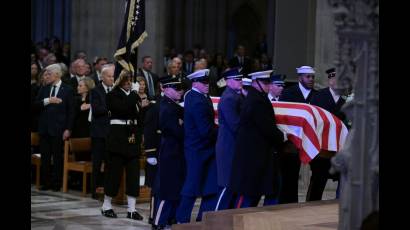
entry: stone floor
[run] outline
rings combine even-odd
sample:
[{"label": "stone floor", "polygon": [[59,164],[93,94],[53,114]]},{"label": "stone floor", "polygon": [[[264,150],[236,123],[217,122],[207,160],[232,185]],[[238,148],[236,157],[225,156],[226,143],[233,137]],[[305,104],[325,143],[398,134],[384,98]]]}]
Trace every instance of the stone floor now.
[{"label": "stone floor", "polygon": [[[81,191],[69,190],[69,193],[46,191],[39,191],[33,185],[31,188],[31,229],[38,230],[61,230],[65,229],[76,230],[107,229],[138,230],[152,229],[147,222],[149,213],[149,203],[136,204],[137,211],[144,217],[144,221],[136,221],[125,218],[127,213],[126,209],[126,205],[114,205],[114,209],[118,215],[118,219],[110,219],[102,216],[100,212],[100,207],[102,206],[102,202],[94,200],[89,197],[81,197]],[[330,179],[323,196],[323,200],[335,199],[334,184]],[[300,188],[299,195],[299,202],[305,202],[306,191]],[[199,207],[200,200],[198,199],[194,208],[192,217],[195,218]]]}]

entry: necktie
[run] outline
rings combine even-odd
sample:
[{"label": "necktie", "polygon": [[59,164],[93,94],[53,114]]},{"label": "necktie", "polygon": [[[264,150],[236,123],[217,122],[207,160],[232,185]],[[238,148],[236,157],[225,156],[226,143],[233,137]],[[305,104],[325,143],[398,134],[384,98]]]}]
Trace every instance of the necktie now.
[{"label": "necktie", "polygon": [[110,91],[110,87],[107,87],[107,93],[111,92]]},{"label": "necktie", "polygon": [[55,97],[56,91],[56,85],[54,85],[51,93],[51,97]]},{"label": "necktie", "polygon": [[155,93],[154,92],[153,83],[151,75],[148,71],[147,74],[147,81],[148,85],[149,93],[150,96],[154,96]]}]

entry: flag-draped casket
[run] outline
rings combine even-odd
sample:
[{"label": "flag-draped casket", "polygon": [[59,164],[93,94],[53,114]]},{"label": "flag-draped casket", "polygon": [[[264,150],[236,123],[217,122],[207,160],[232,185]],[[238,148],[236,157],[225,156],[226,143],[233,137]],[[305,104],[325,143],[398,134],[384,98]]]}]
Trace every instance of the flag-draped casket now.
[{"label": "flag-draped casket", "polygon": [[[326,110],[316,106],[304,103],[282,102],[271,102],[275,113],[275,118],[278,128],[285,133],[286,138],[293,142],[299,150],[300,158],[303,163],[307,163],[320,153],[320,151],[339,151],[345,142],[348,132],[347,128],[340,119]],[[217,117],[218,117],[217,107],[220,97],[211,97],[214,107],[216,124],[218,121]]]}]

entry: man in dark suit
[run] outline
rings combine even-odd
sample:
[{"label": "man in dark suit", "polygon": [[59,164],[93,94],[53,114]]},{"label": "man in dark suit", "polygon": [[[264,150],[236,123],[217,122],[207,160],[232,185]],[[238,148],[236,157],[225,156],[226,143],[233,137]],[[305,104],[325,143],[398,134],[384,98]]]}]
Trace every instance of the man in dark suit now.
[{"label": "man in dark suit", "polygon": [[[61,81],[62,71],[60,65],[57,64],[53,64],[46,67],[44,78],[48,85],[41,88],[36,100],[36,106],[41,110],[39,118],[39,124],[38,128],[40,137],[40,150],[42,154],[41,161],[41,173],[43,185],[40,190],[47,190],[51,188],[55,191],[59,191],[61,187],[63,164],[63,140],[67,140],[69,138],[73,123],[73,92],[70,86]],[[53,157],[52,175],[50,175],[51,159]]]},{"label": "man in dark suit", "polygon": [[160,105],[159,122],[159,127],[161,131],[161,142],[160,147],[158,172],[155,185],[156,197],[158,199],[156,216],[153,225],[154,229],[163,229],[170,221],[174,219],[181,195],[180,194],[185,178],[186,169],[184,151],[184,128],[183,124],[184,114],[184,109],[178,104],[183,94],[181,82],[177,79],[171,76],[167,76],[160,79],[163,89],[164,95],[161,99]]},{"label": "man in dark suit", "polygon": [[239,71],[239,68],[235,68],[225,71],[222,75],[226,82],[227,86],[222,95],[218,104],[218,136],[216,144],[216,152],[217,176],[219,189],[218,194],[218,201],[215,208],[215,211],[222,210],[230,208],[233,197],[232,191],[228,188],[230,177],[234,152],[235,139],[238,131],[241,106],[243,101],[243,96],[241,92],[242,84],[242,75]]},{"label": "man in dark suit", "polygon": [[[307,193],[306,201],[322,200],[322,195],[324,190],[328,179],[332,179],[337,180],[339,175],[330,175],[329,172],[331,165],[330,158],[318,155],[309,163],[312,173],[309,186]],[[327,69],[329,87],[319,90],[317,94],[312,97],[311,104],[319,106],[325,109],[333,114],[338,117],[341,121],[345,121],[345,114],[341,111],[341,107],[343,106],[346,101],[335,89],[336,83],[336,75],[335,68]]]},{"label": "man in dark suit", "polygon": [[108,111],[106,103],[106,94],[111,91],[114,81],[114,64],[110,64],[104,66],[101,71],[101,76],[102,82],[97,85],[94,89],[92,89],[90,94],[91,110],[92,117],[91,118],[90,132],[91,140],[92,164],[93,165],[91,189],[93,198],[97,198],[96,189],[104,186],[104,178],[103,174],[101,170],[102,161],[105,160],[105,149],[106,139],[108,134],[109,128],[109,122]]},{"label": "man in dark suit", "polygon": [[181,194],[181,201],[176,214],[178,223],[184,223],[189,222],[192,210],[197,197],[202,197],[201,204],[197,218],[197,221],[201,221],[203,212],[213,210],[215,207],[217,199],[217,182],[215,152],[215,146],[217,135],[217,129],[214,120],[214,111],[212,102],[208,94],[209,90],[209,69],[203,69],[195,72],[187,76],[192,82],[192,89],[185,96],[184,109],[184,124],[185,132],[184,149],[187,168],[187,173],[184,185]]},{"label": "man in dark suit", "polygon": [[240,115],[239,126],[235,142],[235,147],[229,188],[238,195],[235,207],[240,208],[253,207],[257,205],[262,195],[265,195],[264,205],[271,205],[277,203],[277,198],[278,188],[274,186],[276,174],[275,163],[275,155],[283,143],[284,135],[276,126],[274,111],[267,95],[271,81],[270,76],[272,70],[248,74],[252,77],[252,87],[248,88],[248,93],[243,102]]},{"label": "man in dark suit", "polygon": [[[282,150],[279,155],[279,162],[281,170],[281,191],[279,197],[279,203],[289,203],[298,202],[298,184],[300,167],[301,163],[298,151],[293,143],[289,141],[286,141]],[[282,92],[282,96],[278,99],[281,101],[305,103],[310,103],[311,99],[317,92],[313,87],[314,85],[314,74],[315,72],[313,68],[309,66],[302,66],[296,70],[299,78],[299,83],[286,89]]]},{"label": "man in dark suit", "polygon": [[149,56],[144,56],[142,59],[142,68],[138,68],[138,76],[142,76],[144,77],[146,82],[147,82],[148,95],[148,99],[150,100],[154,100],[157,95],[159,95],[159,84],[158,80],[159,78],[157,74],[150,72],[152,71],[153,61],[151,57]]},{"label": "man in dark suit", "polygon": [[194,62],[194,54],[192,50],[190,50],[185,52],[184,56],[183,71],[188,75],[194,72],[195,63]]},{"label": "man in dark suit", "polygon": [[101,73],[103,66],[107,64],[108,63],[108,59],[105,57],[98,57],[95,62],[94,65],[95,72],[92,76],[93,81],[94,79],[95,85],[98,85],[102,80]]},{"label": "man in dark suit", "polygon": [[71,86],[73,90],[74,95],[80,95],[77,93],[77,89],[79,81],[85,77],[87,72],[87,64],[84,59],[80,59],[82,58],[76,60],[71,64],[74,65],[75,76],[70,78],[69,83]]},{"label": "man in dark suit", "polygon": [[238,45],[237,49],[236,56],[231,59],[228,64],[230,68],[234,67],[238,67],[242,68],[242,73],[247,74],[251,71],[252,66],[252,62],[250,58],[246,56],[245,55],[245,47],[242,45]]}]

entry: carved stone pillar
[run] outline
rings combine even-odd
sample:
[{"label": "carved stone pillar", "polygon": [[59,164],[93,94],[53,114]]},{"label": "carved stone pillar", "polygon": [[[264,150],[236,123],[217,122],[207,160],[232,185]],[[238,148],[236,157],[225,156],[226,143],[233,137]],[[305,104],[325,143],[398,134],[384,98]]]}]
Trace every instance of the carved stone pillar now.
[{"label": "carved stone pillar", "polygon": [[379,84],[378,37],[379,33],[378,22],[379,14],[378,10],[379,0],[328,0],[329,4],[332,5],[335,22],[337,48],[335,64],[337,69],[338,88],[341,92],[353,87],[354,98],[344,106],[344,110],[352,123],[352,127],[348,136],[344,147],[332,160],[332,170],[336,170],[341,172],[340,210],[339,229],[360,229],[362,222],[371,212],[379,209],[379,123],[378,107],[379,101]]}]

